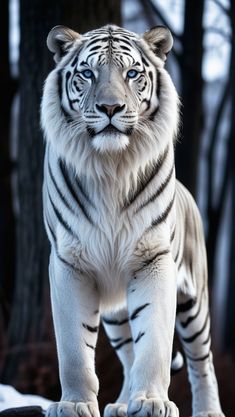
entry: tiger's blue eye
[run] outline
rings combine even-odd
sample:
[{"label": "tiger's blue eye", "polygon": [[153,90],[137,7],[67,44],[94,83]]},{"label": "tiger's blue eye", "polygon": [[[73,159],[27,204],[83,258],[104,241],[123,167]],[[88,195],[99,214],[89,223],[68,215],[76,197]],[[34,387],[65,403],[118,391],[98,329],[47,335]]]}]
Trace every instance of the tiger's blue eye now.
[{"label": "tiger's blue eye", "polygon": [[84,70],[81,72],[84,77],[88,79],[92,78],[93,76],[94,75],[92,71],[88,69]]},{"label": "tiger's blue eye", "polygon": [[138,75],[138,71],[137,71],[133,69],[131,71],[130,69],[127,73],[127,77],[130,78],[134,78]]}]

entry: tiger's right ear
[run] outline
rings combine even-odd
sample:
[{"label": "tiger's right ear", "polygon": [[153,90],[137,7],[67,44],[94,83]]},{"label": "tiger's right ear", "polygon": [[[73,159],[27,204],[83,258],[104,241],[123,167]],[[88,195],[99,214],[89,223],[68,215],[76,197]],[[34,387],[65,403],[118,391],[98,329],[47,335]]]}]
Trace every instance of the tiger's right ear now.
[{"label": "tiger's right ear", "polygon": [[157,26],[144,33],[143,38],[153,52],[164,61],[166,61],[168,52],[170,51],[173,45],[173,38],[169,29],[163,26]]},{"label": "tiger's right ear", "polygon": [[60,25],[53,27],[52,29],[49,33],[47,39],[47,44],[48,48],[54,55],[54,59],[57,64],[63,56],[67,53],[73,44],[75,40],[80,39],[81,35],[74,31],[64,26]]}]

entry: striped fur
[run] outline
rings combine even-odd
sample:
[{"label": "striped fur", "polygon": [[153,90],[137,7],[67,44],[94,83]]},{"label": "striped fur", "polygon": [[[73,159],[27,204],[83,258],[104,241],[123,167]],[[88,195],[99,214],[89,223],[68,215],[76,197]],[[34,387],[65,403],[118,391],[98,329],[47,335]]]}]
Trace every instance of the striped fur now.
[{"label": "striped fur", "polygon": [[175,322],[185,351],[193,396],[193,417],[222,417],[210,348],[210,322],[208,308],[206,258],[201,220],[196,206],[188,191],[175,179],[174,144],[178,123],[178,97],[171,80],[164,67],[164,62],[173,42],[168,29],[158,27],[141,36],[109,24],[102,28],[80,35],[64,27],[55,27],[49,34],[48,47],[53,52],[57,65],[46,80],[42,102],[42,124],[46,139],[43,197],[45,226],[51,243],[50,274],[52,307],[57,342],[62,390],[62,402],[52,405],[47,416],[71,417],[76,415],[99,416],[97,400],[98,382],[94,368],[94,356],[99,324],[101,316],[108,336],[124,367],[124,383],[117,403],[106,406],[105,417],[114,417],[134,414],[138,417],[178,416],[178,408],[168,398],[171,359],[173,372],[182,361],[180,356],[172,353]]}]

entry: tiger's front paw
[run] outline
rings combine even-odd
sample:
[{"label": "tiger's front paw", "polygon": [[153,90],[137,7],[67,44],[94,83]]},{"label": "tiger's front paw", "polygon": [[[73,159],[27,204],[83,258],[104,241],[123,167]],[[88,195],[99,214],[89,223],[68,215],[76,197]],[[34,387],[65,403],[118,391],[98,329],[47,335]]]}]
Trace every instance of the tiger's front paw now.
[{"label": "tiger's front paw", "polygon": [[108,404],[105,408],[104,413],[104,417],[126,417],[127,415],[127,404],[125,403],[114,403],[112,404]]},{"label": "tiger's front paw", "polygon": [[179,417],[179,413],[178,409],[174,403],[170,401],[163,401],[156,398],[150,398],[140,397],[130,401],[128,405],[128,409],[127,413],[128,417]]},{"label": "tiger's front paw", "polygon": [[46,417],[96,417],[100,417],[100,414],[96,404],[95,404],[91,402],[78,402],[60,401],[62,402],[53,403],[48,409],[46,413]]}]

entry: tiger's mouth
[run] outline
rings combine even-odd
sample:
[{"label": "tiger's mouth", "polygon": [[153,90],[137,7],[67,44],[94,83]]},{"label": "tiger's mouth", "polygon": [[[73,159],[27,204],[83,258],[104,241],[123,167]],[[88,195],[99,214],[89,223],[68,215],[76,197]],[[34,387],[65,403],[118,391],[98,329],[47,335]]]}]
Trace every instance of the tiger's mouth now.
[{"label": "tiger's mouth", "polygon": [[112,124],[110,122],[110,124],[105,127],[105,128],[98,132],[96,133],[99,134],[107,134],[111,135],[124,134],[128,136],[132,134],[133,130],[133,127],[130,127],[124,130],[121,130],[116,127]]},{"label": "tiger's mouth", "polygon": [[109,125],[108,125],[103,129],[99,132],[98,133],[108,134],[112,134],[123,133],[123,132],[110,123]]}]

